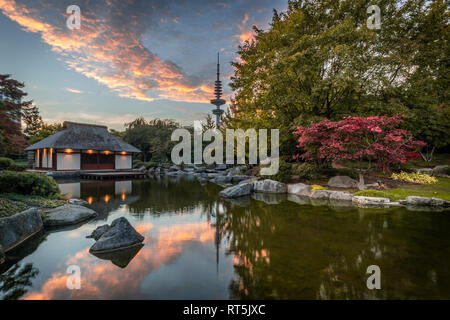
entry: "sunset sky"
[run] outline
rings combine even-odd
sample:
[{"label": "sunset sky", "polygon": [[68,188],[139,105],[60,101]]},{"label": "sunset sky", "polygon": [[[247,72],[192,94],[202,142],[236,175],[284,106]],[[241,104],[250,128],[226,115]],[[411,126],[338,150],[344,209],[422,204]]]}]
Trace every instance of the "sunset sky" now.
[{"label": "sunset sky", "polygon": [[[202,119],[214,107],[208,103],[212,96],[217,51],[221,52],[221,70],[227,99],[232,92],[227,84],[233,72],[230,62],[237,58],[237,46],[251,36],[252,25],[267,29],[274,9],[286,10],[287,0],[240,0],[224,1],[202,0],[50,0],[0,0],[0,74],[11,74],[14,79],[25,82],[25,90],[38,106],[45,121],[50,122],[60,122],[66,120],[105,124],[112,128],[123,129],[123,124],[139,116],[147,118],[170,118],[189,125],[193,120]],[[66,25],[66,8],[70,5],[79,5],[82,15],[81,30],[69,30]]]}]

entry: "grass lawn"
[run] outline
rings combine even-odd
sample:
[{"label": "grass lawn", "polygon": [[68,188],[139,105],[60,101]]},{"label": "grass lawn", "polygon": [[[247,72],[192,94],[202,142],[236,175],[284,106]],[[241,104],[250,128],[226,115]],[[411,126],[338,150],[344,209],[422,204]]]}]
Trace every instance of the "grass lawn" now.
[{"label": "grass lawn", "polygon": [[438,198],[450,201],[450,178],[438,178],[438,182],[434,184],[414,184],[406,185],[402,187],[388,190],[378,190],[368,189],[363,191],[359,191],[353,194],[359,196],[364,196],[383,197],[388,198],[392,201],[402,200],[409,196],[416,196],[431,197]]}]

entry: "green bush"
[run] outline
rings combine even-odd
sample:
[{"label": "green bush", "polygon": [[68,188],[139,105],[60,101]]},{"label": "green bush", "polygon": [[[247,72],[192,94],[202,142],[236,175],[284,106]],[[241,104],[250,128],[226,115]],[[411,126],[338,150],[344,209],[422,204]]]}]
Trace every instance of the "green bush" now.
[{"label": "green bush", "polygon": [[348,168],[337,169],[332,167],[329,165],[324,165],[319,167],[315,165],[308,163],[295,164],[293,168],[293,173],[299,176],[299,178],[307,180],[317,180],[321,178],[329,178],[335,176],[348,176],[354,179],[359,179],[359,174],[354,169]]},{"label": "green bush", "polygon": [[292,164],[282,160],[280,160],[278,173],[276,175],[268,176],[262,176],[265,178],[285,183],[290,181],[292,173]]},{"label": "green bush", "polygon": [[0,217],[8,217],[13,215],[13,214],[21,212],[29,208],[28,207],[27,205],[23,203],[0,198]]},{"label": "green bush", "polygon": [[2,174],[0,174],[0,193],[14,193],[26,195],[34,195],[52,198],[59,197],[60,193],[58,184],[52,179],[43,174],[30,172],[18,172],[6,171]]},{"label": "green bush", "polygon": [[357,171],[351,168],[343,168],[339,169],[334,169],[336,170],[336,174],[334,175],[344,176],[348,176],[351,178],[356,179],[354,180],[359,180],[359,175]]},{"label": "green bush", "polygon": [[19,202],[23,203],[28,206],[47,208],[55,208],[64,205],[67,201],[60,199],[50,199],[39,196],[29,195],[24,195],[12,193],[7,193],[3,194],[0,194],[0,198]]},{"label": "green bush", "polygon": [[308,163],[303,163],[294,165],[293,170],[294,175],[298,175],[300,179],[311,180],[316,180],[320,178],[321,177],[320,168],[312,164]]},{"label": "green bush", "polygon": [[148,163],[147,161],[144,165],[146,169],[155,168],[159,166],[159,163],[158,162],[150,161]]},{"label": "green bush", "polygon": [[9,169],[15,166],[15,163],[12,159],[4,157],[0,157],[0,170],[11,170]]}]

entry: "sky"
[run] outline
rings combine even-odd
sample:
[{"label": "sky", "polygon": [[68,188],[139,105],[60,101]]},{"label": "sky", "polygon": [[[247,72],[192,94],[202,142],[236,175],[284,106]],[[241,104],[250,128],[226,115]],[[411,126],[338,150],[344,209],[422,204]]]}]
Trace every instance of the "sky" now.
[{"label": "sky", "polygon": [[[233,69],[230,63],[238,58],[238,45],[252,37],[252,25],[267,30],[274,10],[283,11],[287,8],[287,0],[119,0],[0,0],[0,72],[26,84],[27,100],[32,99],[39,108],[44,121],[51,123],[69,121],[102,124],[115,129],[123,129],[124,124],[142,115],[145,119],[160,118],[170,118],[187,125],[196,120],[201,120],[215,107],[208,102],[213,98],[213,87],[216,75],[217,51],[221,56],[221,79],[224,84],[224,94],[228,102],[233,93],[228,85]],[[81,11],[81,28],[70,30],[65,23],[69,16],[66,11],[69,5],[78,5]]]}]

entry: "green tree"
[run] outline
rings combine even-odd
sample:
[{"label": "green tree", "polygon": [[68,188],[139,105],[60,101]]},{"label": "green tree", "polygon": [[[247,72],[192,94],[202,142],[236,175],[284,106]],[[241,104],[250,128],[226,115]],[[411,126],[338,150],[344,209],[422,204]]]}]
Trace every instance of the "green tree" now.
[{"label": "green tree", "polygon": [[[445,120],[446,92],[448,85],[448,53],[447,32],[448,11],[443,0],[426,1],[420,0],[381,0],[377,1],[361,0],[298,0],[289,2],[287,11],[282,13],[275,12],[269,30],[261,30],[254,26],[255,40],[239,47],[240,62],[234,62],[235,74],[230,85],[236,93],[231,105],[231,111],[224,120],[228,128],[280,128],[280,153],[286,155],[292,155],[296,143],[292,133],[297,125],[306,126],[323,119],[340,120],[346,115],[363,116],[407,114],[414,126],[414,115],[420,115],[415,110],[435,110],[433,117],[437,123]],[[367,28],[367,7],[375,4],[381,8],[382,26],[380,30]],[[427,135],[439,137],[445,127],[435,131],[432,127]],[[419,139],[426,139],[418,127],[414,132]],[[423,103],[422,99],[434,101],[427,105]],[[426,89],[427,94],[423,96],[422,91]]]},{"label": "green tree", "polygon": [[54,134],[61,130],[62,130],[63,126],[61,123],[50,124],[42,123],[40,127],[36,130],[32,132],[34,133],[29,137],[29,141],[28,141],[30,145],[34,144],[44,139],[45,138]]},{"label": "green tree", "polygon": [[18,81],[10,78],[10,75],[4,75],[0,74],[0,154],[7,155],[20,153],[22,150],[26,142],[22,132],[20,123],[22,106],[27,106],[30,102],[22,102],[23,97],[27,95],[22,89],[25,85]]},{"label": "green tree", "polygon": [[173,142],[171,142],[171,135],[174,130],[180,127],[178,123],[169,119],[154,119],[147,121],[142,117],[126,124],[126,130],[124,131],[122,136],[125,141],[139,148],[142,152],[142,160],[145,162],[150,159],[157,160],[165,160],[170,153],[171,147],[173,146]]}]

